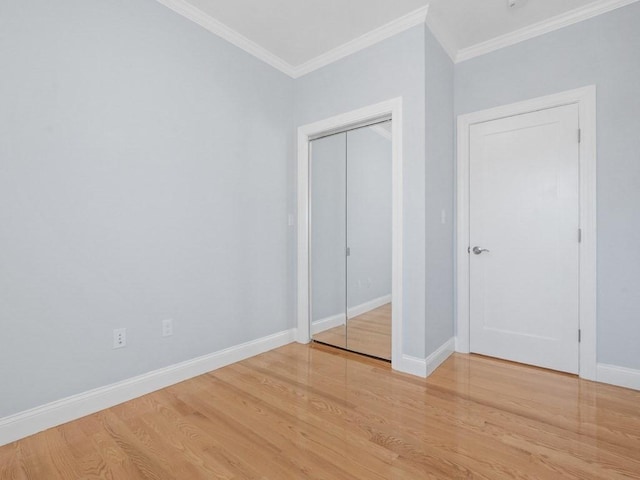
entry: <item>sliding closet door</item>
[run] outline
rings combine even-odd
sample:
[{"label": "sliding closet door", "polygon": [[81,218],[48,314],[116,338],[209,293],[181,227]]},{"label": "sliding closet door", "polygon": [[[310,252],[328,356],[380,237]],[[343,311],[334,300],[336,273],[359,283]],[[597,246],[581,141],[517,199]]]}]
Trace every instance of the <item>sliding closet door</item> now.
[{"label": "sliding closet door", "polygon": [[392,278],[392,162],[391,121],[347,132],[347,184],[346,193],[347,229],[347,348],[353,351],[391,360],[391,306]]},{"label": "sliding closet door", "polygon": [[346,133],[341,133],[312,141],[310,145],[310,215],[311,331],[313,340],[347,349],[346,330],[346,192]]}]

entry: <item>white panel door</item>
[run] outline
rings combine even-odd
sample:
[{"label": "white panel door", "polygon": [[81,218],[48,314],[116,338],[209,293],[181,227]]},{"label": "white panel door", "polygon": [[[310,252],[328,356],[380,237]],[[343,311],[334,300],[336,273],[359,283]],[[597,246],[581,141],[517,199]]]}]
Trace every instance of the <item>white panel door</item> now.
[{"label": "white panel door", "polygon": [[578,105],[568,105],[473,125],[470,130],[470,344],[472,352],[572,373],[579,371],[579,123]]}]

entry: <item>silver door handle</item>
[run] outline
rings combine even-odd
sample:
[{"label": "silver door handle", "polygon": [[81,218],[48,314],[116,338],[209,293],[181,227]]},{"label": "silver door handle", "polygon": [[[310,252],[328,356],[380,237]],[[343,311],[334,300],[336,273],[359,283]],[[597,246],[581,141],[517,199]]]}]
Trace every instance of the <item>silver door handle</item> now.
[{"label": "silver door handle", "polygon": [[479,255],[484,252],[490,253],[490,250],[476,246],[474,247],[473,247],[472,251],[475,255]]}]

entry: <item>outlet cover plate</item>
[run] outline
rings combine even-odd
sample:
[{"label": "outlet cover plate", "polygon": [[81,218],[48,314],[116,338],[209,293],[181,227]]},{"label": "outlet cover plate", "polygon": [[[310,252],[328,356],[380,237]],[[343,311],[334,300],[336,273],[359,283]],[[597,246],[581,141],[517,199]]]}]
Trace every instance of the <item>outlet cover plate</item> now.
[{"label": "outlet cover plate", "polygon": [[122,348],[126,346],[126,328],[121,328],[117,329],[113,329],[113,349],[115,349]]},{"label": "outlet cover plate", "polygon": [[172,319],[164,319],[162,323],[162,336],[165,337],[173,335],[173,323]]}]

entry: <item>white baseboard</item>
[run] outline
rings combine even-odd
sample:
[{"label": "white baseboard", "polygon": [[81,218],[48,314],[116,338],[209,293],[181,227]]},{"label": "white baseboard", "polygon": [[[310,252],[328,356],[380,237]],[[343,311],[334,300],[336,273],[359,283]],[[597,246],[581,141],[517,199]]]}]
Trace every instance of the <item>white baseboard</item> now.
[{"label": "white baseboard", "polygon": [[455,339],[451,338],[430,355],[426,359],[426,376],[431,375],[448,357],[454,353],[455,349]]},{"label": "white baseboard", "polygon": [[421,377],[426,379],[426,363],[425,359],[404,354],[402,354],[400,365],[392,364],[393,368],[398,371],[401,372]]},{"label": "white baseboard", "polygon": [[173,365],[122,381],[69,397],[0,419],[0,446],[116,405],[208,372],[293,342],[296,336],[296,329],[291,329]]},{"label": "white baseboard", "polygon": [[353,318],[385,305],[392,301],[392,295],[388,294],[374,299],[348,309],[348,318]]},{"label": "white baseboard", "polygon": [[344,313],[331,316],[312,323],[311,328],[311,335],[316,334],[330,329],[336,327],[340,326],[345,325],[346,319]]},{"label": "white baseboard", "polygon": [[[385,305],[393,301],[390,294],[369,301],[348,309],[347,314],[348,318],[353,318]],[[316,334],[330,329],[336,327],[344,325],[346,321],[344,313],[342,313],[328,317],[327,317],[312,323],[311,328],[311,335]]]},{"label": "white baseboard", "polygon": [[597,364],[597,381],[600,382],[632,389],[640,390],[640,370],[631,369],[612,365],[602,364]]},{"label": "white baseboard", "polygon": [[455,350],[455,339],[451,338],[425,359],[420,358],[407,355],[402,356],[401,364],[396,368],[396,370],[425,378],[432,374]]},{"label": "white baseboard", "polygon": [[[632,389],[640,390],[640,370],[630,369],[629,368],[612,365],[598,363],[596,367],[596,376],[595,381],[599,382]],[[456,352],[468,354],[470,353],[467,345],[463,345],[456,336],[455,344]]]}]

